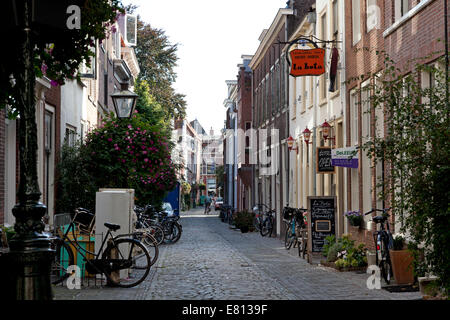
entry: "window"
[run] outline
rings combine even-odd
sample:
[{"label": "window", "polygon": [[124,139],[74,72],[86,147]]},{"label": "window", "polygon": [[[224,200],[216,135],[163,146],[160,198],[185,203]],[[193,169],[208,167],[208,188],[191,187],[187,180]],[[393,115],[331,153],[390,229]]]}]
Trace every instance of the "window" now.
[{"label": "window", "polygon": [[356,90],[352,90],[352,92],[350,92],[350,122],[351,140],[351,144],[354,145],[358,144],[358,102]]},{"label": "window", "polygon": [[301,107],[301,112],[304,112],[306,109],[306,102],[308,94],[306,87],[307,78],[305,77],[304,76],[301,80],[301,92],[302,96]]},{"label": "window", "polygon": [[333,14],[333,28],[332,32],[334,36],[337,36],[339,29],[339,20],[338,22],[339,16],[339,7],[338,0],[333,0],[332,6]]},{"label": "window", "polygon": [[[96,78],[96,60],[97,54],[96,47],[94,44],[94,46],[91,50],[94,54],[94,56],[91,56],[90,59],[89,64],[89,68],[86,61],[83,61],[80,66],[79,73],[80,71],[80,76],[84,78]],[[95,44],[95,40],[93,40],[94,42]]]},{"label": "window", "polygon": [[126,19],[126,40],[129,46],[135,46],[137,45],[137,41],[136,37],[137,33],[137,18],[136,16],[127,14]]},{"label": "window", "polygon": [[395,0],[395,21],[399,20],[402,17],[411,9],[409,4],[409,0]]},{"label": "window", "polygon": [[113,50],[114,54],[117,59],[121,59],[121,47],[120,34],[117,29],[116,32],[114,32],[112,36],[113,44]]},{"label": "window", "polygon": [[361,40],[360,16],[360,0],[352,0],[352,31],[353,45],[354,45]]},{"label": "window", "polygon": [[370,89],[367,87],[369,83],[367,82],[362,85],[361,97],[362,115],[362,137],[365,139],[369,140],[371,136],[371,112],[370,93]]},{"label": "window", "polygon": [[368,32],[380,24],[380,11],[378,7],[377,6],[377,0],[366,0],[366,31]]},{"label": "window", "polygon": [[72,147],[75,145],[77,133],[76,135],[76,128],[73,127],[69,125],[66,125],[65,138],[65,142],[68,146]]}]

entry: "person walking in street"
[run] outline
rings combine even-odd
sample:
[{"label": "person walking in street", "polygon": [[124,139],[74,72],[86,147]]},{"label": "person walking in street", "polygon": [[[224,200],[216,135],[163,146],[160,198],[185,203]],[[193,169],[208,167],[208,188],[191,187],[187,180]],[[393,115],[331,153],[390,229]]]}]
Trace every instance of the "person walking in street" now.
[{"label": "person walking in street", "polygon": [[205,199],[205,214],[208,214],[210,210],[211,202],[211,198],[208,194]]}]

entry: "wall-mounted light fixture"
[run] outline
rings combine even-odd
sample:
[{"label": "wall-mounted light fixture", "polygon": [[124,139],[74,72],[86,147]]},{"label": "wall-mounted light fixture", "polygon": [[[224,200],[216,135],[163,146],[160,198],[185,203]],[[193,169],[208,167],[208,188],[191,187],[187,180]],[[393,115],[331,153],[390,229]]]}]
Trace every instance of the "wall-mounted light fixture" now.
[{"label": "wall-mounted light fixture", "polygon": [[311,144],[314,143],[309,141],[311,137],[311,131],[306,127],[307,128],[303,131],[304,141],[307,145],[310,144]]},{"label": "wall-mounted light fixture", "polygon": [[[298,155],[298,146],[297,146],[295,141],[292,136],[289,136],[286,141],[287,141],[289,151],[296,150],[296,151]],[[295,148],[294,146],[295,144]]]},{"label": "wall-mounted light fixture", "polygon": [[324,140],[332,140],[335,145],[335,137],[330,137],[331,128],[332,128],[328,122],[326,120],[322,125],[322,133]]}]

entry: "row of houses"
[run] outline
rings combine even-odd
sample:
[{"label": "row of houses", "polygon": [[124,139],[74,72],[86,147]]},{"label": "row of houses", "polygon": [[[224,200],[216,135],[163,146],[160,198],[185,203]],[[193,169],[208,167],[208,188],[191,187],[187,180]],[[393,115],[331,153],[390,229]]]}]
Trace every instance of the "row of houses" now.
[{"label": "row of houses", "polygon": [[[186,182],[191,186],[190,203],[191,208],[194,204],[199,204],[206,195],[220,196],[223,192],[222,188],[217,180],[216,171],[218,167],[223,165],[223,151],[222,138],[220,134],[216,134],[212,128],[207,133],[198,120],[189,121],[185,119],[175,119],[172,135],[172,141],[174,145],[172,152],[172,159],[180,168],[178,180]],[[206,186],[202,191],[198,187],[201,185]]]},{"label": "row of houses", "polygon": [[[83,140],[87,133],[100,124],[105,115],[115,111],[111,96],[114,92],[126,89],[133,90],[134,82],[140,71],[134,49],[137,39],[137,17],[133,15],[121,15],[117,22],[111,27],[111,32],[108,38],[97,42],[95,48],[95,55],[90,62],[90,66],[86,63],[82,64],[80,68],[81,81],[69,80],[62,86],[53,86],[47,77],[37,79],[36,91],[36,118],[38,141],[38,152],[37,156],[38,180],[42,195],[40,201],[47,206],[46,222],[51,226],[55,212],[55,200],[57,196],[57,187],[56,183],[57,167],[61,153],[61,149],[64,143],[73,146],[77,140]],[[16,220],[11,211],[17,202],[17,195],[19,179],[19,132],[20,118],[13,120],[8,119],[6,110],[2,109],[0,113],[0,224],[13,225]]]},{"label": "row of houses", "polygon": [[[372,233],[375,227],[369,216],[365,217],[362,228],[350,228],[344,212],[357,210],[364,212],[386,205],[378,196],[377,179],[386,172],[382,162],[375,166],[363,151],[358,150],[356,166],[334,166],[331,171],[319,172],[318,158],[323,147],[345,150],[355,150],[373,136],[383,137],[387,133],[383,112],[370,107],[369,98],[371,91],[359,90],[376,81],[374,77],[361,75],[375,74],[383,69],[383,56],[377,53],[385,51],[400,69],[406,67],[409,60],[427,56],[423,63],[432,64],[445,53],[445,42],[438,40],[445,37],[444,16],[444,1],[432,0],[290,0],[286,7],[278,10],[270,26],[259,35],[259,46],[253,55],[244,55],[238,68],[236,80],[227,80],[228,94],[225,100],[226,118],[224,135],[225,182],[225,202],[239,211],[251,209],[255,204],[262,203],[277,211],[276,232],[279,237],[284,232],[281,214],[283,206],[306,208],[308,196],[336,196],[336,235],[351,234],[352,238],[371,247],[373,243]],[[290,76],[291,50],[311,48],[325,48],[325,73],[319,76]],[[423,73],[420,80],[424,87],[432,84],[429,74]],[[390,218],[397,233],[400,227],[398,219]],[[255,150],[258,157],[251,157]],[[293,42],[301,38],[306,40]]]}]

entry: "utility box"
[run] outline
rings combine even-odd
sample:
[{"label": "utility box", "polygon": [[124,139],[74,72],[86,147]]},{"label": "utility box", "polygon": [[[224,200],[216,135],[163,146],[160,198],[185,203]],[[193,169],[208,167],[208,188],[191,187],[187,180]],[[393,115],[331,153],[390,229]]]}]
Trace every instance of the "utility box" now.
[{"label": "utility box", "polygon": [[[101,246],[102,242],[108,231],[104,224],[106,222],[120,225],[120,229],[115,232],[116,235],[123,234],[129,234],[133,232],[135,219],[134,206],[134,189],[101,189],[96,193],[95,228],[95,252],[97,253]],[[106,247],[106,243],[105,245],[104,250]]]}]

